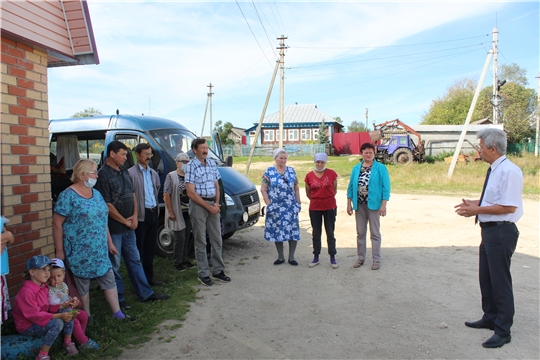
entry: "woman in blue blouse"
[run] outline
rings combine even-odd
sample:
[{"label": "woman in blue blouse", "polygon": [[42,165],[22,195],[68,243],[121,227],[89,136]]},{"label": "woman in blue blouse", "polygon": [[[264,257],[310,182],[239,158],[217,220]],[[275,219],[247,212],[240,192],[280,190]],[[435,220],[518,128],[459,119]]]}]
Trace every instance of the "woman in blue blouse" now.
[{"label": "woman in blue blouse", "polygon": [[53,238],[55,246],[55,257],[65,261],[75,280],[75,286],[80,295],[84,310],[90,315],[89,291],[91,279],[95,279],[102,289],[115,318],[124,319],[125,317],[119,307],[117,290],[114,275],[108,253],[116,254],[117,250],[113,244],[108,229],[108,207],[98,190],[93,189],[98,177],[95,162],[89,159],[82,159],[75,164],[71,180],[73,184],[61,193],[54,208],[53,223]]},{"label": "woman in blue blouse", "polygon": [[278,258],[273,265],[279,265],[285,262],[283,243],[288,241],[289,245],[289,252],[288,263],[294,266],[299,266],[294,256],[297,243],[300,239],[300,231],[298,215],[301,209],[301,203],[297,175],[293,168],[286,165],[288,155],[284,149],[279,148],[274,150],[274,155],[275,165],[268,168],[263,175],[261,189],[261,193],[267,206],[265,229],[264,236],[267,241],[274,242],[278,253]]},{"label": "woman in blue blouse", "polygon": [[375,160],[375,148],[373,144],[369,143],[364,143],[360,148],[363,160],[353,168],[348,186],[347,195],[347,212],[350,216],[355,211],[356,224],[357,230],[357,252],[358,258],[353,267],[358,269],[365,262],[366,256],[366,242],[367,226],[369,222],[373,261],[371,269],[376,270],[380,269],[381,249],[380,216],[386,216],[387,211],[386,206],[390,196],[390,179],[386,167]]}]

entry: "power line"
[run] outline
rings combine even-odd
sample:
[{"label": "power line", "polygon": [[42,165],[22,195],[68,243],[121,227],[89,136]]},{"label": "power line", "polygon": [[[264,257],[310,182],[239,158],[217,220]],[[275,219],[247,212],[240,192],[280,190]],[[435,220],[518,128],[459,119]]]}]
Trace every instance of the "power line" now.
[{"label": "power line", "polygon": [[414,46],[427,45],[443,43],[459,41],[471,39],[476,38],[489,36],[491,34],[485,34],[487,35],[482,35],[471,37],[457,39],[440,41],[434,42],[419,43],[413,44],[393,45],[377,46],[350,47],[310,47],[294,46],[290,46],[291,48],[300,49],[334,49],[338,50],[347,49],[373,49],[382,48],[403,47]]},{"label": "power line", "polygon": [[[281,34],[286,34],[285,28],[279,12],[276,2],[274,1],[273,3],[269,3],[270,5],[271,10],[277,25],[279,29]],[[276,7],[276,11],[278,14],[279,20],[279,23],[272,7],[272,4],[274,4],[275,9]],[[280,21],[281,23],[281,24],[283,27],[283,28],[280,26]]]},{"label": "power line", "polygon": [[432,58],[428,59],[418,60],[408,62],[377,67],[364,69],[347,71],[341,72],[330,73],[311,75],[287,76],[287,78],[300,78],[313,77],[326,76],[337,75],[341,74],[359,72],[364,71],[368,71],[382,69],[390,67],[395,67],[397,66],[408,65],[443,58],[453,58],[453,57],[474,52],[475,50],[470,50],[454,54],[450,54]]},{"label": "power line", "polygon": [[407,54],[394,55],[385,57],[369,58],[370,59],[353,60],[341,62],[321,64],[315,65],[308,65],[302,66],[290,67],[290,69],[306,68],[326,66],[346,64],[350,63],[363,62],[375,60],[389,59],[398,57],[411,56],[419,55],[437,52],[453,50],[466,48],[471,47],[480,46],[485,43],[478,43],[480,44],[475,44],[458,47],[453,48],[449,48],[437,50],[421,52],[417,53]]},{"label": "power line", "polygon": [[270,47],[274,53],[277,59],[277,54],[275,54],[272,43],[269,37],[265,27],[262,21],[258,11],[255,4],[253,0],[252,0],[252,4],[256,14],[262,27],[265,34],[269,43]]},{"label": "power line", "polygon": [[239,9],[240,10],[245,21],[259,47],[263,53],[268,62],[271,67],[273,67],[272,63],[271,62],[266,55],[266,54],[257,39],[246,18],[237,0],[235,1]]}]

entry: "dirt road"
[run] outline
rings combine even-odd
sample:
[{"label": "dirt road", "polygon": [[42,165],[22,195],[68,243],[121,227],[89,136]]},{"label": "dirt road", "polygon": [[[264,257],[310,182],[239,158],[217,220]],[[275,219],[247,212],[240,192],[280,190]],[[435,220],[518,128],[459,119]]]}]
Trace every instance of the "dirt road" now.
[{"label": "dirt road", "polygon": [[[481,313],[477,270],[478,260],[479,228],[474,226],[474,220],[458,217],[452,208],[461,198],[409,195],[392,195],[388,208],[388,216],[382,220],[382,255],[381,270],[370,271],[371,260],[357,270],[351,267],[356,258],[355,222],[345,211],[345,193],[341,190],[338,194],[339,209],[336,236],[338,244],[338,269],[332,270],[324,247],[320,266],[307,268],[312,256],[310,224],[305,201],[300,218],[302,233],[296,257],[301,266],[273,265],[276,255],[275,247],[263,239],[264,217],[254,228],[238,233],[225,243],[224,256],[232,283],[201,287],[198,299],[189,312],[182,328],[172,331],[165,329],[138,350],[126,350],[122,359],[173,359],[182,358],[205,359],[337,359],[500,358],[539,359],[539,201],[525,200],[525,214],[518,224],[521,233],[512,265],[516,310],[512,332],[512,342],[499,349],[484,349],[480,344],[492,335],[492,331],[471,329],[464,326],[464,321],[480,319]],[[164,342],[171,336],[176,337],[170,342]]]}]

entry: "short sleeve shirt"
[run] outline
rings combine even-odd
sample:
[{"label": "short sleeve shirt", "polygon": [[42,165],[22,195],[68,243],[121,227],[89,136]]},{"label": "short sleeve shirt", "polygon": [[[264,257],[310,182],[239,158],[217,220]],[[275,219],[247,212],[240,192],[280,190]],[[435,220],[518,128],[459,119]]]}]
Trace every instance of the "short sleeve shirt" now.
[{"label": "short sleeve shirt", "polygon": [[322,211],[329,210],[337,208],[336,200],[335,196],[334,183],[338,176],[336,172],[330,169],[326,169],[320,179],[313,171],[307,173],[304,182],[310,187],[310,201],[309,210]]},{"label": "short sleeve shirt", "polygon": [[185,182],[187,183],[194,184],[196,193],[200,196],[210,198],[216,196],[216,189],[215,182],[220,179],[220,174],[214,161],[210,159],[206,159],[206,167],[195,157],[185,168]]},{"label": "short sleeve shirt", "polygon": [[[134,213],[134,190],[132,181],[126,168],[122,166],[117,170],[106,164],[98,171],[98,180],[95,188],[101,193],[106,203],[112,204],[119,213],[121,215],[125,218],[132,216]],[[116,221],[109,217],[108,223],[110,234],[118,234],[131,230],[126,226]]]}]

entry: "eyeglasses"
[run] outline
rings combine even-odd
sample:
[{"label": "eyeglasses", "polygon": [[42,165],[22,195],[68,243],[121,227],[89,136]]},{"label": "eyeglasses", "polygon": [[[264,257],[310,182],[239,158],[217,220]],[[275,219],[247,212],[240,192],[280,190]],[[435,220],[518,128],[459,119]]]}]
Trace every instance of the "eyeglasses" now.
[{"label": "eyeglasses", "polygon": [[98,173],[95,171],[91,171],[87,172],[87,174],[91,174],[94,175]]},{"label": "eyeglasses", "polygon": [[189,160],[180,160],[175,162],[179,163],[180,163],[180,162],[184,164],[188,164],[189,162]]}]

